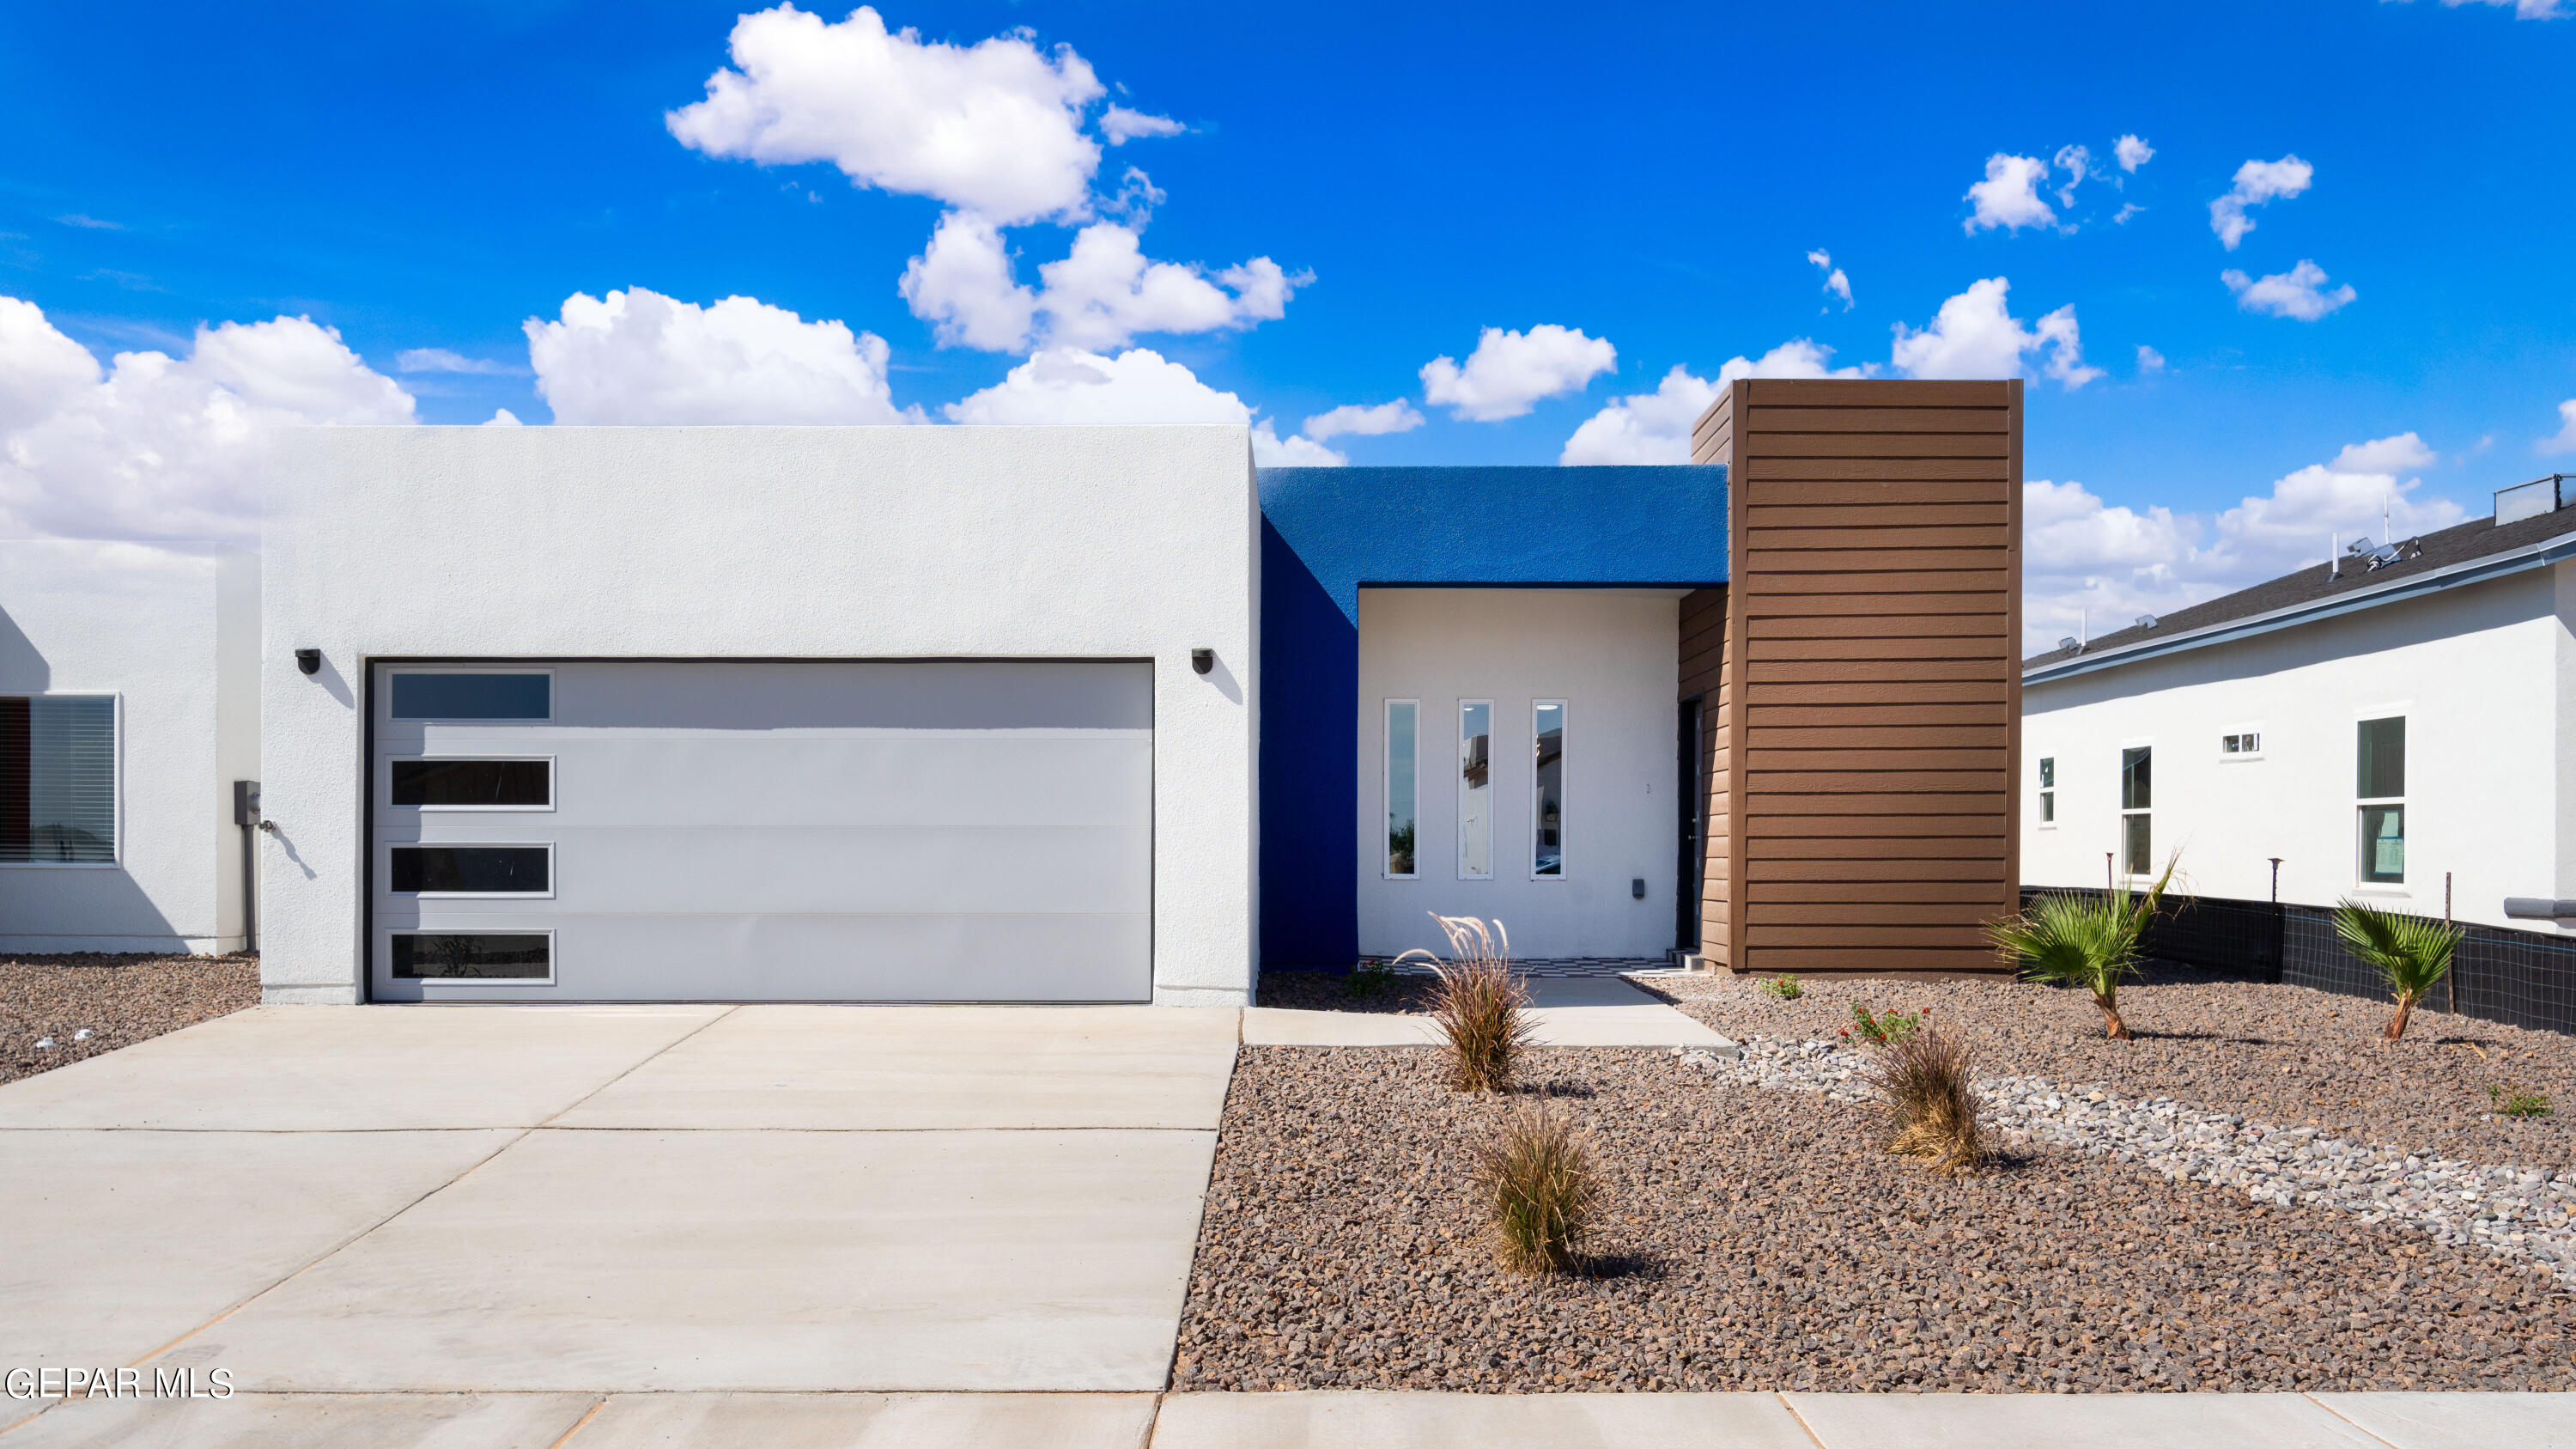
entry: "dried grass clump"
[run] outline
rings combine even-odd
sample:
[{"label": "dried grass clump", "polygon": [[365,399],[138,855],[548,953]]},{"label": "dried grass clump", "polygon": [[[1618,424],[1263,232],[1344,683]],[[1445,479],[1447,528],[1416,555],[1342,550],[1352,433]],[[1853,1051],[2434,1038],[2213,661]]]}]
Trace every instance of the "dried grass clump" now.
[{"label": "dried grass clump", "polygon": [[1501,1262],[1512,1271],[1530,1274],[1577,1271],[1585,1260],[1587,1243],[1602,1209],[1604,1197],[1585,1136],[1569,1112],[1541,1099],[1508,1108],[1496,1119],[1492,1138],[1476,1147],[1478,1184],[1489,1210]]},{"label": "dried grass clump", "polygon": [[1419,957],[1430,965],[1440,981],[1429,1003],[1432,1022],[1450,1049],[1452,1087],[1466,1092],[1503,1092],[1510,1088],[1515,1060],[1536,1025],[1525,1013],[1528,995],[1510,969],[1508,939],[1498,921],[1490,929],[1481,919],[1433,915],[1449,942],[1453,958],[1445,962],[1422,950],[1407,951],[1397,962]]},{"label": "dried grass clump", "polygon": [[1930,1026],[1872,1048],[1866,1077],[1887,1108],[1889,1123],[1888,1151],[1924,1160],[1933,1172],[1948,1176],[1977,1169],[1990,1160],[1978,1119],[1983,1103],[1973,1086],[1973,1053],[1963,1038],[1946,1026]]}]

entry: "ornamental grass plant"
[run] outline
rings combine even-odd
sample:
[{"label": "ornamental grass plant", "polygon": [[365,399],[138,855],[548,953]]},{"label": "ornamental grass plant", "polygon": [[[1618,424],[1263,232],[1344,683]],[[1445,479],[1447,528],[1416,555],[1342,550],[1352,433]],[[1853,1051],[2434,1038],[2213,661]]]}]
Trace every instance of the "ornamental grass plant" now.
[{"label": "ornamental grass plant", "polygon": [[2401,1040],[2414,1007],[2450,970],[2462,931],[2448,922],[2380,909],[2347,898],[2338,907],[2333,918],[2334,930],[2354,955],[2377,970],[2393,992],[2397,1009],[2382,1033],[2385,1040]]},{"label": "ornamental grass plant", "polygon": [[1530,1274],[1577,1271],[1584,1264],[1589,1239],[1603,1209],[1604,1193],[1587,1138],[1569,1111],[1542,1098],[1506,1107],[1494,1121],[1490,1138],[1476,1146],[1476,1176],[1502,1263],[1511,1271]]},{"label": "ornamental grass plant", "polygon": [[1871,1044],[1864,1078],[1880,1097],[1887,1114],[1887,1150],[1923,1160],[1934,1173],[1947,1176],[1978,1169],[1990,1159],[1978,1117],[1984,1104],[1973,1086],[1974,1054],[1964,1038],[1946,1024],[1927,1026]]},{"label": "ornamental grass plant", "polygon": [[1987,925],[1988,934],[2002,956],[2017,963],[2031,979],[2089,990],[2104,1018],[2108,1038],[2119,1040],[2134,1039],[2118,1010],[2118,987],[2136,971],[2142,939],[2178,869],[2179,851],[2144,894],[2133,894],[2125,884],[2100,897],[2071,894],[2042,894],[2021,914]]},{"label": "ornamental grass plant", "polygon": [[1431,1020],[1449,1050],[1452,1087],[1465,1092],[1502,1092],[1510,1089],[1515,1063],[1536,1023],[1527,1015],[1528,995],[1511,970],[1508,937],[1501,924],[1470,917],[1444,917],[1433,914],[1449,943],[1452,955],[1447,961],[1417,948],[1396,958],[1397,964],[1418,957],[1430,966],[1439,980],[1430,1000]]}]

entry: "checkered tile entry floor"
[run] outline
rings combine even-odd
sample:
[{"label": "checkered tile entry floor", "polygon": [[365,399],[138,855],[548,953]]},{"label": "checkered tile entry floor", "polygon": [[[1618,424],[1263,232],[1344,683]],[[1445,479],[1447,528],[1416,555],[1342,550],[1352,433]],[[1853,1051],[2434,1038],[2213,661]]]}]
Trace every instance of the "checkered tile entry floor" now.
[{"label": "checkered tile entry floor", "polygon": [[[1680,967],[1661,957],[1648,958],[1562,958],[1513,961],[1514,970],[1523,975],[1546,978],[1593,978],[1629,975],[1654,977],[1685,974]],[[1426,975],[1434,974],[1427,964],[1415,959],[1396,968],[1401,974]]]}]

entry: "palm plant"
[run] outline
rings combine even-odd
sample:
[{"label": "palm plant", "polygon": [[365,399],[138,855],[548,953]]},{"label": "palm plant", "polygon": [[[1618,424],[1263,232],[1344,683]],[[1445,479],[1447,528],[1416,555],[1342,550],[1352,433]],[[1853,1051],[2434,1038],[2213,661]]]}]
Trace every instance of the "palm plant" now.
[{"label": "palm plant", "polygon": [[1428,963],[1440,981],[1431,1000],[1432,1021],[1451,1050],[1452,1082],[1458,1090],[1473,1092],[1509,1090],[1514,1061],[1536,1025],[1525,1013],[1528,995],[1511,971],[1507,934],[1498,920],[1492,925],[1473,917],[1444,917],[1432,914],[1451,946],[1452,958],[1446,961],[1418,948],[1396,957],[1396,965],[1417,957]]},{"label": "palm plant", "polygon": [[2105,1019],[2107,1037],[2125,1041],[2133,1038],[2118,1012],[2119,984],[2135,973],[2142,939],[2178,867],[2178,850],[2155,882],[2142,894],[2134,894],[2124,885],[2103,896],[2054,894],[2038,896],[2024,913],[1987,925],[1988,934],[2004,958],[2017,962],[2036,980],[2088,989]]},{"label": "palm plant", "polygon": [[2447,922],[2379,909],[2347,898],[2334,915],[2334,929],[2353,954],[2378,970],[2395,995],[2396,1012],[2384,1030],[2384,1039],[2394,1042],[2403,1036],[2413,1007],[2449,972],[2462,931]]}]

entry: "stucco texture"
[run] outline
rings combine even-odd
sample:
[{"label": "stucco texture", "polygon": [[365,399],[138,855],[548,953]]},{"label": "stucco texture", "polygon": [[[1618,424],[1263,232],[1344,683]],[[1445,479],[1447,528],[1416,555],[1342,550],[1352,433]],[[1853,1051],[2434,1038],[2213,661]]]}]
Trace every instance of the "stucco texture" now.
[{"label": "stucco texture", "polygon": [[[1246,428],[1210,425],[1106,428],[434,428],[309,430],[287,440],[268,506],[262,663],[266,810],[280,830],[265,845],[264,985],[270,1001],[350,1001],[359,992],[364,661],[377,658],[1128,658],[1154,661],[1156,886],[1153,924],[1157,1002],[1239,1005],[1252,989],[1256,924],[1257,513]],[[323,651],[319,675],[300,675],[291,655],[300,646]],[[1192,648],[1215,650],[1211,674],[1192,671]]]}]

